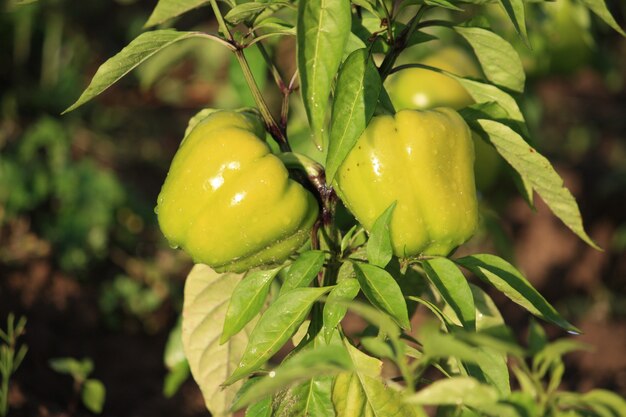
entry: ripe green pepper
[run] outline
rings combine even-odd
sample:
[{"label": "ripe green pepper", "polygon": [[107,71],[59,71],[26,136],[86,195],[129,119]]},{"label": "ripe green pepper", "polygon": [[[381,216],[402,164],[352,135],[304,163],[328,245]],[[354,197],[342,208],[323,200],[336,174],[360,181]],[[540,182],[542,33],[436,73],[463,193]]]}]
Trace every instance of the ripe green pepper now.
[{"label": "ripe green pepper", "polygon": [[477,203],[473,172],[474,156],[473,142],[468,126],[457,112],[449,108],[439,108],[430,111],[404,110],[392,116],[387,115],[374,117],[339,169],[336,177],[335,186],[339,195],[348,208],[366,229],[370,230],[378,217],[395,201],[396,206],[392,215],[390,227],[392,244],[395,255],[402,257],[418,255],[446,255],[471,237],[477,225]]},{"label": "ripe green pepper", "polygon": [[260,265],[280,262],[303,245],[318,215],[318,205],[313,195],[289,177],[287,169],[261,138],[265,137],[263,126],[257,115],[248,111],[217,111],[198,124],[183,141],[174,158],[158,199],[157,210],[160,228],[172,246],[182,248],[198,263],[205,263],[217,270],[240,272]]}]

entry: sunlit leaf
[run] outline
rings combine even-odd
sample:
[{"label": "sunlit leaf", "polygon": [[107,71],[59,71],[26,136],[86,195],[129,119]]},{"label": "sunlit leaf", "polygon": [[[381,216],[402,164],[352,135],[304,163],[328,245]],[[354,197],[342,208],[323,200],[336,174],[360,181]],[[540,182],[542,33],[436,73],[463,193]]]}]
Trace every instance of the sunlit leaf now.
[{"label": "sunlit leaf", "polygon": [[339,72],[332,109],[329,150],[326,161],[326,176],[329,183],[333,181],[336,172],[351,150],[366,127],[375,110],[382,83],[376,67],[373,62],[367,49],[358,49],[350,54],[343,64]]},{"label": "sunlit leaf", "polygon": [[494,255],[486,254],[479,254],[462,258],[455,260],[459,264],[473,272],[479,277],[492,285],[510,299],[538,317],[557,325],[571,332],[579,332],[579,330],[563,318],[554,308],[531,284],[516,268],[504,260]]},{"label": "sunlit leaf", "polygon": [[312,138],[320,149],[324,144],[326,115],[332,82],[338,70],[347,40],[351,30],[351,7],[349,0],[308,0],[299,2],[297,29],[297,56],[302,96],[312,133]]},{"label": "sunlit leaf", "polygon": [[220,345],[219,341],[229,301],[233,290],[242,277],[242,274],[227,273],[219,274],[205,265],[198,264],[192,270],[186,279],[183,312],[183,344],[192,374],[201,389],[207,407],[214,417],[226,416],[232,401],[241,384],[237,384],[224,388],[219,385],[235,370],[248,340],[248,335],[254,322],[250,324],[245,330],[232,337],[227,343]]},{"label": "sunlit leaf", "polygon": [[235,382],[263,366],[266,361],[280,349],[283,345],[295,332],[308,314],[314,302],[325,293],[330,291],[333,287],[324,287],[322,288],[297,288],[283,294],[274,301],[261,317],[251,334],[248,344],[238,366],[224,384],[229,385]]},{"label": "sunlit leaf", "polygon": [[199,32],[180,32],[173,30],[156,30],[154,31],[142,33],[120,52],[108,60],[99,67],[89,85],[74,104],[73,104],[62,113],[71,111],[82,105],[104,91],[143,62],[151,57],[158,52],[171,45],[182,40],[195,37],[199,38],[216,39],[210,35]]}]

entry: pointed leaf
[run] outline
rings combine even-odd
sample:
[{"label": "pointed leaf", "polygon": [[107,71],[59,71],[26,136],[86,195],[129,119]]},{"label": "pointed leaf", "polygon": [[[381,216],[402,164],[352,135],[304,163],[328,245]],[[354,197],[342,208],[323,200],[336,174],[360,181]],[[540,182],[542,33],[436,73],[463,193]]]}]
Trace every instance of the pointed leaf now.
[{"label": "pointed leaf", "polygon": [[526,45],[529,45],[526,26],[525,17],[524,0],[498,0],[502,6],[512,22],[516,30]]},{"label": "pointed leaf", "polygon": [[242,278],[242,274],[227,273],[219,274],[205,265],[197,264],[192,270],[186,279],[183,310],[183,344],[192,374],[201,389],[207,407],[213,416],[218,417],[226,416],[232,401],[241,384],[237,384],[223,389],[220,384],[234,370],[247,342],[253,322],[243,331],[232,337],[226,344],[220,345],[219,340],[228,305],[233,289]]},{"label": "pointed leaf", "polygon": [[372,304],[388,314],[404,329],[409,329],[410,327],[406,303],[400,288],[397,283],[390,274],[386,271],[373,265],[355,263],[354,266],[358,281],[363,292]]},{"label": "pointed leaf", "polygon": [[220,342],[222,344],[243,329],[261,310],[264,304],[272,282],[275,277],[282,268],[276,268],[269,270],[258,270],[247,273],[245,277],[240,281],[234,289],[228,307]]},{"label": "pointed leaf", "polygon": [[209,2],[209,0],[159,0],[148,20],[143,27],[148,27],[156,25],[175,17]]},{"label": "pointed leaf", "polygon": [[587,234],[584,229],[579,209],[576,201],[568,189],[564,187],[563,181],[547,159],[530,146],[523,138],[508,126],[491,120],[477,120],[480,127],[488,136],[491,142],[502,156],[538,193],[557,217],[561,219],[568,227],[584,241],[595,249],[600,249]]},{"label": "pointed leaf", "polygon": [[335,413],[331,398],[334,377],[315,377],[303,384],[294,387],[286,391],[280,397],[273,417],[295,417],[299,416],[316,417],[335,417]]},{"label": "pointed leaf", "polygon": [[390,229],[390,224],[392,213],[396,206],[395,200],[378,218],[374,223],[371,230],[367,244],[367,256],[370,263],[376,266],[383,268],[387,265],[393,256],[393,252]]},{"label": "pointed leaf", "polygon": [[346,314],[348,307],[348,302],[352,301],[357,295],[360,289],[359,282],[355,279],[342,279],[337,285],[329,294],[326,300],[323,311],[323,317],[324,333],[326,341],[329,342],[335,327],[339,324]]},{"label": "pointed leaf", "polygon": [[445,302],[449,304],[465,328],[469,330],[475,330],[476,321],[475,308],[472,292],[466,279],[456,265],[451,261],[445,258],[436,258],[422,262],[427,276],[441,295]]},{"label": "pointed leaf", "polygon": [[464,405],[472,407],[493,404],[498,401],[498,395],[495,389],[486,384],[482,384],[473,378],[460,376],[437,381],[416,393],[406,398],[406,401],[413,404],[428,405]]},{"label": "pointed leaf", "polygon": [[308,286],[322,268],[325,258],[324,252],[317,250],[313,250],[302,253],[291,266],[288,271],[281,289],[281,294],[282,294],[295,288]]},{"label": "pointed leaf", "polygon": [[340,64],[344,49],[351,31],[351,8],[349,0],[310,0],[299,2],[297,29],[297,55],[302,97],[315,143],[321,148],[324,144],[326,114],[332,83]]},{"label": "pointed leaf", "polygon": [[456,32],[468,41],[475,53],[488,80],[500,86],[519,92],[524,92],[525,74],[518,54],[511,44],[498,35],[488,30],[475,27],[455,27]]},{"label": "pointed leaf", "polygon": [[158,30],[154,31],[142,33],[120,52],[108,60],[99,67],[91,82],[75,103],[65,110],[63,113],[70,112],[90,100],[104,91],[143,62],[151,57],[158,52],[171,45],[182,40],[196,37],[200,38],[215,39],[210,35],[199,32],[180,32],[173,30]]},{"label": "pointed leaf", "polygon": [[626,36],[626,34],[622,28],[618,24],[606,5],[606,0],[579,0],[591,10],[611,27],[623,36]]},{"label": "pointed leaf", "polygon": [[382,362],[365,354],[354,347],[348,344],[347,348],[354,364],[355,372],[343,373],[337,376],[333,388],[333,402],[338,417],[361,417],[365,416],[376,417],[418,417],[417,410],[413,407],[403,403],[401,393],[386,385],[380,378],[380,373],[382,366]]},{"label": "pointed leaf", "polygon": [[332,109],[329,150],[326,161],[326,174],[328,183],[332,183],[337,170],[350,152],[365,129],[375,110],[382,85],[378,71],[369,54],[367,49],[358,49],[350,54],[341,67],[338,77]]},{"label": "pointed leaf", "polygon": [[251,388],[245,391],[235,402],[232,409],[236,411],[265,397],[304,381],[308,381],[313,377],[336,374],[340,372],[352,369],[352,363],[343,345],[326,345],[316,347],[312,349],[306,349],[294,355],[269,373],[269,375],[258,379]]},{"label": "pointed leaf", "polygon": [[460,77],[450,73],[444,73],[457,80],[468,92],[477,103],[495,102],[505,110],[510,119],[516,122],[524,123],[524,118],[515,99],[512,96],[493,85]]},{"label": "pointed leaf", "polygon": [[94,379],[87,379],[82,387],[81,398],[82,402],[88,410],[96,414],[100,414],[103,408],[106,396],[106,390],[103,383],[101,381]]},{"label": "pointed leaf", "polygon": [[295,332],[308,314],[314,302],[325,293],[329,291],[334,287],[325,287],[321,288],[297,288],[282,295],[267,309],[250,335],[250,339],[238,366],[231,376],[223,384],[230,385],[254,371],[259,369],[270,357],[274,355]]},{"label": "pointed leaf", "polygon": [[246,411],[245,417],[272,417],[272,397],[268,397],[248,407]]},{"label": "pointed leaf", "polygon": [[580,333],[578,329],[564,319],[554,308],[530,283],[516,268],[504,260],[494,255],[484,254],[479,254],[458,259],[456,262],[471,271],[483,280],[491,284],[514,302],[523,307],[534,315],[559,326],[571,332]]}]

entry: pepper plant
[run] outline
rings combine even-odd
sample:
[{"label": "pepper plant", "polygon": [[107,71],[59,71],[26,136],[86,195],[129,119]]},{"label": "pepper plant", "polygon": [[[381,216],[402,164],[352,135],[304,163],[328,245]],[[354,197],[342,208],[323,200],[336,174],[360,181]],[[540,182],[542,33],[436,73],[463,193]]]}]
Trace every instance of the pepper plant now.
[{"label": "pepper plant", "polygon": [[[159,0],[146,25],[148,29],[98,69],[90,85],[68,111],[84,104],[157,53],[193,37],[217,43],[233,53],[256,105],[253,109],[201,109],[190,121],[157,203],[158,222],[171,245],[187,252],[197,262],[186,280],[181,339],[190,368],[214,417],[245,409],[248,416],[423,416],[425,406],[436,406],[438,415],[577,416],[625,415],[626,402],[610,391],[596,390],[584,395],[557,391],[564,369],[561,355],[583,347],[571,339],[548,344],[539,325],[533,325],[527,349],[520,347],[484,287],[489,285],[537,317],[572,334],[579,333],[509,261],[490,253],[455,255],[456,248],[466,242],[476,229],[480,218],[474,176],[474,143],[478,141],[507,163],[522,196],[532,207],[535,191],[572,232],[589,245],[599,249],[585,231],[577,203],[549,161],[533,147],[519,101],[524,91],[525,73],[517,51],[489,25],[490,8],[499,7],[522,44],[529,45],[525,13],[538,0],[269,0],[263,1]],[[417,69],[412,76],[433,73],[452,82],[441,89],[462,91],[462,101],[433,100],[442,108],[428,109],[419,99],[415,108],[394,109],[394,76]],[[480,69],[450,70],[454,65],[429,65],[429,60],[411,60],[409,51],[444,49],[455,45],[472,54]],[[216,25],[214,31],[183,31],[162,28],[198,6]],[[250,50],[263,57],[280,99],[270,101],[260,88],[247,57]],[[603,0],[578,1],[615,30],[624,35]],[[348,313],[362,317],[369,325],[357,336],[343,330],[342,321]],[[296,51],[294,65],[278,65],[277,45],[282,42],[292,42]],[[304,142],[291,137],[299,103],[309,125]],[[410,319],[420,305],[432,315],[432,322],[417,326]],[[290,352],[279,364],[275,355],[291,343]]]}]

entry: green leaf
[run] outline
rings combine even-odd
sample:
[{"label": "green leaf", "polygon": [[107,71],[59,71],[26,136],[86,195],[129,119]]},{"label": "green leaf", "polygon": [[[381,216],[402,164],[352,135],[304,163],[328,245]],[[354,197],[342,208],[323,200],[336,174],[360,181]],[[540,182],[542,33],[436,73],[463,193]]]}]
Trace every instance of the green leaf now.
[{"label": "green leaf", "polygon": [[447,0],[423,0],[424,4],[439,7],[448,9],[456,11],[463,11],[463,10]]},{"label": "green leaf", "polygon": [[334,287],[324,287],[322,288],[296,288],[282,295],[267,309],[250,335],[250,339],[238,366],[229,378],[223,384],[230,385],[261,367],[270,357],[274,355],[295,332],[308,314],[314,302],[321,296]]},{"label": "green leaf", "polygon": [[87,358],[80,360],[69,357],[64,358],[54,358],[49,360],[49,364],[52,369],[58,373],[71,375],[74,380],[83,381],[90,375],[93,370],[93,363],[91,359]]},{"label": "green leaf", "polygon": [[451,261],[445,258],[436,258],[422,262],[427,276],[441,295],[445,302],[449,304],[465,328],[469,330],[475,330],[476,326],[475,306],[471,290],[467,280],[455,264]]},{"label": "green leaf", "polygon": [[516,30],[526,45],[528,46],[530,45],[528,39],[525,18],[524,0],[497,0],[502,6],[511,20]]},{"label": "green leaf", "polygon": [[529,325],[528,336],[529,355],[534,356],[540,351],[547,345],[548,341],[545,331],[541,325],[535,320],[531,320]]},{"label": "green leaf", "polygon": [[209,2],[209,0],[159,0],[156,6],[144,26],[145,27],[153,26],[175,17]]},{"label": "green leaf", "polygon": [[106,396],[106,390],[102,382],[98,380],[94,379],[87,379],[82,388],[81,394],[81,398],[83,403],[87,409],[94,413],[99,414],[101,413],[103,408]]},{"label": "green leaf", "polygon": [[170,331],[164,352],[164,363],[168,369],[172,369],[181,363],[186,362],[186,359],[182,342],[182,317],[179,316],[176,324],[172,330]]},{"label": "green leaf", "polygon": [[272,417],[272,397],[268,397],[248,407],[246,411],[245,417]]},{"label": "green leaf", "polygon": [[338,417],[361,417],[365,416],[378,417],[418,417],[417,409],[403,403],[401,393],[388,386],[380,380],[380,373],[382,366],[382,362],[365,354],[344,341],[355,368],[354,372],[340,374],[336,377],[333,387],[332,399]]},{"label": "green leaf", "polygon": [[323,311],[323,323],[325,340],[329,342],[335,328],[339,324],[346,314],[348,307],[348,303],[356,297],[360,289],[359,282],[355,279],[343,279],[337,283],[336,287],[330,292],[326,300]]},{"label": "green leaf", "polygon": [[173,367],[168,369],[170,370],[165,377],[163,384],[163,394],[166,398],[170,398],[175,395],[178,390],[183,383],[187,380],[190,375],[190,369],[187,360],[177,364]]},{"label": "green leaf", "polygon": [[224,16],[225,20],[234,25],[236,25],[244,21],[252,18],[256,15],[269,7],[284,6],[291,4],[287,2],[274,1],[269,3],[257,2],[243,3],[237,5],[228,11],[228,13]]},{"label": "green leaf", "polygon": [[387,313],[404,329],[409,329],[410,326],[406,304],[400,288],[397,283],[387,271],[373,265],[354,263],[355,272],[360,285],[363,292],[372,304],[383,311]]},{"label": "green leaf", "polygon": [[499,352],[491,347],[485,346],[474,346],[475,363],[463,363],[469,375],[475,378],[479,381],[487,384],[496,389],[499,395],[505,396],[510,394],[511,390],[510,385],[510,378],[507,364],[506,355]]},{"label": "green leaf", "polygon": [[207,408],[214,417],[228,416],[231,403],[241,383],[225,388],[221,386],[222,381],[235,370],[246,345],[253,323],[249,324],[244,330],[231,338],[226,344],[220,345],[219,341],[229,301],[234,288],[242,278],[242,274],[228,273],[220,274],[205,265],[199,264],[194,266],[187,278],[185,286],[183,312],[183,344],[192,374],[201,389]]},{"label": "green leaf", "polygon": [[396,201],[394,201],[377,219],[373,224],[366,247],[368,260],[373,265],[383,268],[387,265],[393,256],[393,252],[390,229],[391,216],[396,206]]},{"label": "green leaf", "polygon": [[509,127],[501,123],[490,120],[477,120],[481,128],[488,136],[491,142],[502,156],[538,193],[557,217],[561,219],[572,231],[593,248],[601,250],[587,234],[584,229],[578,205],[569,190],[564,187],[563,182],[548,160],[523,140],[523,138]]},{"label": "green leaf", "polygon": [[579,0],[591,10],[611,27],[623,36],[626,36],[626,34],[616,21],[611,13],[607,7],[605,0]]},{"label": "green leaf", "polygon": [[317,377],[311,379],[305,383],[289,389],[277,396],[277,405],[273,417],[296,417],[300,416],[315,417],[335,417],[334,409],[331,398],[334,377]]},{"label": "green leaf", "polygon": [[536,316],[559,326],[568,331],[576,333],[581,333],[578,329],[563,318],[554,308],[531,284],[518,270],[506,261],[494,255],[486,254],[479,254],[458,259],[456,262],[471,271],[484,281],[488,282],[510,299]]},{"label": "green leaf", "polygon": [[542,378],[546,373],[556,362],[560,362],[564,355],[572,352],[584,350],[590,351],[592,346],[570,339],[561,339],[547,345],[533,357],[533,370]]},{"label": "green leaf", "polygon": [[515,99],[512,96],[493,85],[463,78],[447,72],[443,72],[447,75],[455,79],[465,88],[476,103],[496,102],[507,114],[509,119],[519,123],[524,124],[524,118]]},{"label": "green leaf", "polygon": [[475,352],[475,348],[464,341],[457,338],[452,334],[442,333],[434,323],[428,323],[419,328],[419,339],[423,346],[423,352],[425,356],[434,359],[445,359],[451,357],[470,363],[476,363],[477,359]]},{"label": "green leaf", "polygon": [[279,391],[315,377],[332,375],[344,371],[352,369],[352,362],[345,349],[342,345],[334,344],[305,349],[292,356],[278,367],[271,371],[269,375],[258,379],[251,388],[245,391],[233,404],[232,410],[236,411],[263,398],[274,394]]},{"label": "green leaf", "polygon": [[281,289],[281,295],[286,292],[299,287],[307,287],[317,275],[323,266],[325,258],[324,252],[317,250],[312,250],[302,253],[289,269],[286,276]]},{"label": "green leaf", "polygon": [[455,27],[456,32],[468,41],[475,53],[488,80],[498,85],[512,90],[518,92],[524,92],[525,75],[519,55],[511,45],[511,44],[498,35],[488,30],[474,27]]},{"label": "green leaf", "polygon": [[360,137],[374,113],[382,85],[380,77],[367,49],[358,49],[350,54],[343,64],[338,76],[332,110],[329,151],[326,160],[326,174],[328,183],[332,183],[337,171]]},{"label": "green leaf", "polygon": [[223,344],[240,331],[260,312],[267,297],[272,281],[281,269],[281,267],[269,270],[258,270],[247,273],[245,277],[237,284],[232,293],[224,322],[224,326],[220,340],[220,344]]},{"label": "green leaf", "polygon": [[586,403],[593,407],[597,405],[605,406],[612,410],[612,411],[616,417],[626,417],[626,400],[614,392],[602,389],[594,389],[582,395],[581,399]]},{"label": "green leaf", "polygon": [[324,144],[326,113],[333,80],[338,70],[346,43],[351,30],[351,8],[349,0],[309,0],[299,2],[298,11],[297,34],[297,57],[302,97],[315,143],[320,149]]},{"label": "green leaf", "polygon": [[94,76],[89,85],[76,102],[66,109],[63,113],[69,112],[77,108],[101,93],[135,68],[158,52],[171,45],[182,40],[196,37],[198,38],[215,39],[210,35],[199,32],[180,32],[173,30],[156,30],[154,31],[142,33],[120,52],[101,65]]},{"label": "green leaf", "polygon": [[418,392],[406,398],[406,401],[412,404],[429,405],[464,405],[474,407],[495,404],[498,400],[498,394],[495,389],[470,377],[459,376],[436,381]]}]

